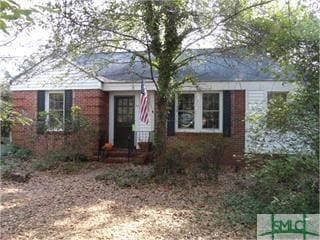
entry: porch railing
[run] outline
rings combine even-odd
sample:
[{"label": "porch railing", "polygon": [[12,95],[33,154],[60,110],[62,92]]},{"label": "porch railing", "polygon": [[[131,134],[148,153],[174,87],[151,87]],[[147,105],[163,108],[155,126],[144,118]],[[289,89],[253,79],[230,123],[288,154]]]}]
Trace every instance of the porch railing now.
[{"label": "porch railing", "polygon": [[137,148],[135,147],[135,143],[137,147],[137,145],[142,142],[149,142],[153,143],[154,141],[154,131],[133,131],[129,134],[128,139],[128,162],[135,152],[136,154]]}]

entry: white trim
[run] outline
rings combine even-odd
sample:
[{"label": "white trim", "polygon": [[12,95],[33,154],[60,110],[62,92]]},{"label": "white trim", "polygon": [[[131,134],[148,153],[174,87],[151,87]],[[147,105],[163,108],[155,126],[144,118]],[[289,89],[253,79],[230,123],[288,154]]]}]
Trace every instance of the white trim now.
[{"label": "white trim", "polygon": [[192,128],[179,128],[178,125],[178,119],[179,113],[178,115],[179,110],[178,95],[178,93],[175,97],[175,126],[176,132],[197,132],[197,115],[196,107],[198,103],[197,93],[195,92],[182,92],[181,95],[184,94],[193,94],[194,96],[194,127]]},{"label": "white trim", "polygon": [[219,94],[219,128],[215,129],[211,129],[203,128],[201,123],[201,128],[200,132],[217,133],[222,133],[223,131],[223,92],[221,91],[216,91],[212,92],[202,92],[201,95],[201,109],[200,107],[201,122],[202,124],[203,112],[203,94],[215,94],[213,93]]},{"label": "white trim", "polygon": [[[197,133],[222,133],[223,129],[223,96],[222,91],[206,91],[202,92],[184,91],[186,92],[181,92],[181,94],[194,94],[194,128],[178,128],[178,95],[175,96],[175,132]],[[219,93],[219,128],[217,129],[206,129],[202,128],[202,117],[203,109],[202,104],[203,98],[203,94],[207,94],[205,93]]]},{"label": "white trim", "polygon": [[[181,88],[181,92],[188,91],[194,92],[201,91],[212,91],[235,90],[251,90],[260,91],[265,90],[272,91],[276,90],[277,91],[293,91],[297,86],[293,83],[285,81],[273,81],[269,80],[253,81],[239,81],[233,80],[235,81],[227,81],[197,82],[195,86],[190,83],[184,84]],[[103,84],[102,90],[107,91],[139,91],[141,87],[141,83],[137,82],[131,83],[119,81],[117,82],[108,82]],[[155,85],[151,82],[145,82],[145,85],[148,91],[156,91]]]},{"label": "white trim", "polygon": [[[49,95],[51,94],[58,93],[63,94],[63,123],[64,125],[65,117],[65,91],[45,91],[45,112],[49,113]],[[47,129],[48,132],[58,132],[63,131],[63,128],[58,128],[60,129]],[[48,119],[47,120],[48,122]]]},{"label": "white trim", "polygon": [[[211,91],[234,90],[247,90],[260,91],[264,90],[271,91],[291,91],[296,88],[296,84],[286,81],[263,80],[251,81],[242,80],[240,81],[235,80],[231,81],[217,81],[197,82],[195,86],[190,83],[184,84],[181,89],[181,91]],[[105,91],[140,91],[141,86],[140,82],[129,83],[125,81],[119,81],[107,82],[103,83],[96,81],[89,85],[85,84],[81,85],[81,84],[68,85],[62,84],[57,84],[54,86],[45,83],[39,84],[34,84],[27,82],[16,85],[9,86],[11,91],[41,90],[64,90],[71,89],[76,90],[95,89],[99,89]],[[144,83],[148,91],[156,91],[155,84],[149,81]]]},{"label": "white trim", "polygon": [[14,85],[10,86],[10,91],[14,92],[15,91],[35,91],[42,90],[49,91],[53,91],[72,90],[102,90],[102,83],[99,83],[100,86],[59,86],[55,87],[49,86],[34,86],[36,87],[30,86],[20,86]]},{"label": "white trim", "polygon": [[[149,123],[147,124],[141,123],[139,117],[140,94],[140,88],[139,91],[132,91],[114,92],[110,92],[109,95],[109,127],[108,125],[109,133],[109,140],[108,138],[109,143],[114,144],[114,97],[117,96],[134,96],[135,98],[135,120],[134,124],[136,129],[144,131],[144,130],[153,131],[154,129],[154,113],[155,105],[154,107],[155,102],[154,100],[155,96],[154,92],[148,89],[148,97],[150,101],[149,104],[150,104],[149,113]],[[135,139],[135,144],[137,143],[137,139]]]}]

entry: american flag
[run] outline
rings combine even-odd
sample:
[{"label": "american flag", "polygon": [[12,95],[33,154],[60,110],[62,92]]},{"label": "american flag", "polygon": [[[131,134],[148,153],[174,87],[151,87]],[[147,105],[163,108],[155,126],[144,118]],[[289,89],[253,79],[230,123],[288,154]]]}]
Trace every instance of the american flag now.
[{"label": "american flag", "polygon": [[144,83],[143,79],[141,83],[140,101],[140,119],[143,123],[148,124],[149,119],[148,116],[148,101],[147,90],[144,84]]}]

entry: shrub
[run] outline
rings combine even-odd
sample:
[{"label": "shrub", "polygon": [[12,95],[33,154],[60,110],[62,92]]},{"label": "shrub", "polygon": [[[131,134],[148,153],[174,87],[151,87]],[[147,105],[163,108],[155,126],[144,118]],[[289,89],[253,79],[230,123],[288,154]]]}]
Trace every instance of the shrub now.
[{"label": "shrub", "polygon": [[0,163],[0,170],[1,178],[9,178],[14,171],[16,166],[15,165],[14,163],[9,164],[5,163],[2,160]]},{"label": "shrub", "polygon": [[[38,131],[40,127],[42,133],[48,137],[53,138],[53,144],[47,144],[47,151],[43,158],[41,163],[35,163],[35,167],[38,169],[51,169],[64,165],[60,162],[72,162],[77,163],[89,160],[88,159],[88,156],[92,148],[95,144],[97,135],[95,129],[89,122],[81,113],[81,109],[77,106],[73,106],[71,109],[71,115],[65,120],[64,125],[64,131],[57,136],[59,141],[58,141],[54,141],[56,136],[48,133],[50,129],[49,121],[45,121],[48,119],[55,120],[55,114],[44,112],[40,112],[38,118],[37,127]],[[36,137],[42,136],[38,133]],[[60,140],[64,140],[62,145]],[[58,144],[54,143],[58,142]]]},{"label": "shrub", "polygon": [[228,221],[232,221],[244,224],[255,224],[256,218],[256,214],[263,213],[291,214],[298,213],[318,213],[319,209],[319,204],[318,200],[319,192],[318,165],[318,160],[309,156],[300,156],[294,155],[288,156],[283,155],[266,161],[264,166],[247,173],[238,180],[236,187],[233,192],[225,196],[224,205],[227,211]]},{"label": "shrub", "polygon": [[69,156],[66,152],[58,150],[54,150],[56,151],[51,151],[46,154],[42,159],[38,161],[33,163],[34,170],[35,169],[40,171],[53,170],[61,170],[64,172],[68,173],[77,171],[84,167],[84,165],[82,162],[87,160],[86,156],[79,155],[76,160],[74,160],[75,158]]},{"label": "shrub", "polygon": [[30,160],[33,155],[32,151],[29,149],[23,148],[13,145],[14,146],[10,146],[9,155],[12,158],[23,160]]},{"label": "shrub", "polygon": [[13,145],[9,145],[9,149],[8,154],[7,156],[3,156],[0,160],[0,174],[1,178],[10,178],[17,172],[22,173],[20,172],[25,172],[30,170],[30,162],[27,160],[31,160],[32,154],[31,150]]},{"label": "shrub", "polygon": [[192,143],[178,139],[168,145],[166,157],[166,173],[170,175],[181,174],[185,174],[189,177],[194,179],[198,179],[205,178],[209,180],[217,179],[220,168],[221,160],[223,156],[223,143],[222,139],[212,139],[211,137],[207,137],[200,140]]},{"label": "shrub", "polygon": [[43,171],[50,170],[57,168],[57,162],[50,161],[46,161],[40,160],[42,161],[37,161],[32,164],[34,165],[32,165],[35,170]]},{"label": "shrub", "polygon": [[154,170],[152,166],[135,166],[131,165],[128,167],[122,167],[118,169],[114,169],[112,168],[108,169],[105,173],[98,175],[95,179],[99,181],[104,181],[106,182],[111,181],[115,183],[120,187],[122,188],[129,187],[137,187],[144,184],[149,183],[154,174]]}]

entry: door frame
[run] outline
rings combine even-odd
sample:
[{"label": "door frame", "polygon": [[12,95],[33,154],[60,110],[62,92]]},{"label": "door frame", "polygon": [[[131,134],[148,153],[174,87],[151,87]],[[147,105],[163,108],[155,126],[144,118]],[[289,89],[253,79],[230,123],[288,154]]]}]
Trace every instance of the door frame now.
[{"label": "door frame", "polygon": [[108,125],[109,133],[109,144],[110,142],[113,146],[114,145],[114,141],[115,119],[115,97],[120,96],[130,96],[134,97],[134,112],[135,110],[134,124],[136,124],[138,120],[137,117],[139,109],[138,103],[139,99],[139,93],[138,95],[137,91],[128,91],[124,92],[120,91],[122,92],[109,92],[109,127]]},{"label": "door frame", "polygon": [[[148,112],[150,113],[149,118],[149,124],[146,128],[143,123],[140,123],[139,116],[140,92],[137,88],[137,90],[127,91],[113,91],[107,93],[109,93],[109,97],[108,118],[108,130],[108,142],[114,145],[114,104],[115,106],[114,98],[117,96],[134,96],[135,98],[135,121],[134,123],[137,128],[143,128],[143,130],[155,131],[154,130],[154,118],[155,100],[155,93],[152,91],[148,91],[148,93],[150,101],[152,111]],[[134,144],[136,147],[137,143],[137,139],[134,140]]]},{"label": "door frame", "polygon": [[[114,110],[113,123],[114,135],[113,140],[114,138],[114,146],[115,144],[116,133],[117,123],[116,118],[118,114],[116,106],[117,102],[117,98],[129,98],[133,99],[133,121],[131,125],[130,128],[132,125],[133,124],[135,124],[136,113],[135,108],[136,104],[134,103],[136,102],[135,95],[118,95],[114,96]],[[122,146],[120,147],[124,147],[126,146]]]}]

